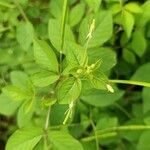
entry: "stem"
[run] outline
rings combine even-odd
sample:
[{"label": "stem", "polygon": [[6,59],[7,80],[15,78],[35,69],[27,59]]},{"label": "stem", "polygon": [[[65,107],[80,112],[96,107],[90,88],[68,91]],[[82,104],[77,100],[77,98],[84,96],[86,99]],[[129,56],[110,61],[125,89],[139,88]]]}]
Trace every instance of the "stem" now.
[{"label": "stem", "polygon": [[95,136],[94,137],[96,144],[96,149],[99,150],[99,144],[98,137],[95,125],[94,124],[93,120],[91,120],[91,124],[94,131]]},{"label": "stem", "polygon": [[104,134],[108,132],[114,132],[123,131],[127,131],[142,130],[150,130],[150,126],[144,125],[130,125],[126,126],[122,126],[109,128],[97,131],[99,134]]},{"label": "stem", "polygon": [[61,24],[61,45],[60,58],[60,70],[59,70],[61,74],[61,65],[63,52],[64,44],[65,30],[66,18],[67,10],[67,6],[68,0],[64,0],[63,7],[62,19]]},{"label": "stem", "polygon": [[44,130],[45,128],[45,131],[48,129],[50,116],[51,107],[49,107],[46,118],[45,126]]},{"label": "stem", "polygon": [[6,7],[11,9],[15,8],[15,6],[11,4],[4,2],[0,2],[0,6]]},{"label": "stem", "polygon": [[24,11],[20,5],[17,0],[14,0],[14,2],[16,5],[21,14],[24,19],[24,20],[28,22],[29,21],[27,16],[26,15]]},{"label": "stem", "polygon": [[92,111],[90,106],[90,121],[95,135],[94,137],[96,144],[96,149],[99,150],[99,144],[97,132],[95,125],[92,119]]},{"label": "stem", "polygon": [[109,80],[110,83],[114,83],[123,84],[138,85],[139,86],[150,87],[150,83],[146,82],[137,81],[127,80]]},{"label": "stem", "polygon": [[[109,132],[111,133],[107,133],[102,135],[97,135],[97,138],[101,139],[105,139],[116,136],[118,134],[115,132]],[[89,136],[91,137],[86,137],[81,139],[81,141],[86,142],[93,141],[95,138],[95,136]]]},{"label": "stem", "polygon": [[[140,125],[128,125],[130,126],[126,126],[114,127],[105,129],[97,131],[98,135],[97,134],[97,138],[104,139],[111,137],[112,137],[116,136],[118,131],[127,131],[142,130],[150,130],[150,126]],[[91,141],[95,139],[95,136],[89,136],[91,137],[86,137],[81,139],[81,141],[87,142]]]},{"label": "stem", "polygon": [[115,103],[114,106],[115,106],[121,111],[129,118],[132,119],[132,115],[128,112],[127,113],[126,109],[121,106],[117,103]]},{"label": "stem", "polygon": [[64,0],[63,7],[63,11],[61,25],[61,40],[62,38],[61,45],[61,51],[63,52],[64,41],[65,31],[65,24],[66,20],[67,8],[67,4],[68,0]]}]

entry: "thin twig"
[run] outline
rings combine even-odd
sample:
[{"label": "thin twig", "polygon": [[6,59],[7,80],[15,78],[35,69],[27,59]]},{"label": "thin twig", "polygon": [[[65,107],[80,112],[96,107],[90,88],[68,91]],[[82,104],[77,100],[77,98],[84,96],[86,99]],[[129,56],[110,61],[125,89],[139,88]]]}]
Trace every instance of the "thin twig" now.
[{"label": "thin twig", "polygon": [[25,21],[29,21],[29,20],[24,11],[20,5],[17,0],[14,0],[14,2],[21,14]]}]

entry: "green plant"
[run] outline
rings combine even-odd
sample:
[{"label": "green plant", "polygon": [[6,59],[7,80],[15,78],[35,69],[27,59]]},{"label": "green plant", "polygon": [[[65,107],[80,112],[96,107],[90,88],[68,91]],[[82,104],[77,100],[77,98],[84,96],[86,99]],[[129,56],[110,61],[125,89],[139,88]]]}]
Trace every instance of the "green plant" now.
[{"label": "green plant", "polygon": [[[145,32],[149,30],[150,14],[149,16],[150,1],[147,1],[143,4],[119,0],[82,0],[78,1],[74,0],[58,0],[31,2],[27,0],[14,0],[12,4],[9,0],[0,2],[2,9],[1,13],[7,15],[2,20],[0,32],[4,50],[0,51],[1,56],[1,83],[2,91],[0,97],[0,113],[6,116],[11,116],[15,114],[17,122],[17,127],[13,124],[8,131],[6,136],[15,131],[8,140],[6,146],[6,150],[17,150],[24,149],[28,150],[55,149],[63,150],[68,149],[86,150],[97,149],[129,149],[136,149],[135,143],[139,140],[137,150],[149,150],[150,145],[146,139],[150,137],[149,130],[142,134],[141,131],[150,129],[149,114],[150,108],[148,100],[150,83],[149,74],[150,66],[148,58],[149,51],[147,50],[149,37],[149,31],[145,36]],[[116,86],[115,84],[133,85],[126,88],[122,86]],[[144,100],[143,109],[141,107],[141,96]],[[12,19],[8,18],[15,8]],[[133,102],[132,111],[128,108]],[[139,86],[144,86],[142,92]],[[41,18],[36,18],[39,14]],[[38,23],[34,19],[40,20]],[[140,68],[140,64],[144,64]],[[117,59],[117,56],[122,57]],[[127,102],[122,101],[125,99]],[[133,135],[129,132],[132,131]]]}]

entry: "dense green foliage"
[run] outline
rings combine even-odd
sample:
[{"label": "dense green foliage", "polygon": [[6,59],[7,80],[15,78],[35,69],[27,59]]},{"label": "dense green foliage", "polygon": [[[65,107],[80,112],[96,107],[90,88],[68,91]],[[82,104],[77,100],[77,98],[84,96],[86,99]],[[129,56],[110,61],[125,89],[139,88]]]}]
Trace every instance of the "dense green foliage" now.
[{"label": "dense green foliage", "polygon": [[0,0],[0,101],[0,150],[85,150],[150,150],[150,65],[150,0],[71,0]]}]

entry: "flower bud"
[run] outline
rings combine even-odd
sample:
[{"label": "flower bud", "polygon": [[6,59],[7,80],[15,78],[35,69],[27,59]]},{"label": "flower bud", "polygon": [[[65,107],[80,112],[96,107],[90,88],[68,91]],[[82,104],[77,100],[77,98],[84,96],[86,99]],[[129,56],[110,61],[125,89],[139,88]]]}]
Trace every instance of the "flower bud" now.
[{"label": "flower bud", "polygon": [[113,87],[108,84],[106,84],[106,87],[109,92],[114,93],[114,89],[112,88]]},{"label": "flower bud", "polygon": [[77,72],[77,74],[80,74],[84,71],[82,69],[78,69]]}]

